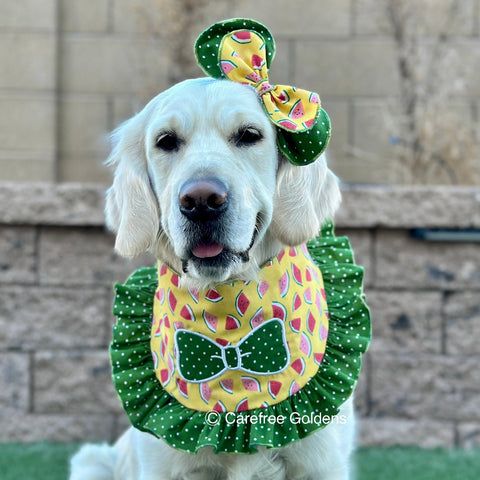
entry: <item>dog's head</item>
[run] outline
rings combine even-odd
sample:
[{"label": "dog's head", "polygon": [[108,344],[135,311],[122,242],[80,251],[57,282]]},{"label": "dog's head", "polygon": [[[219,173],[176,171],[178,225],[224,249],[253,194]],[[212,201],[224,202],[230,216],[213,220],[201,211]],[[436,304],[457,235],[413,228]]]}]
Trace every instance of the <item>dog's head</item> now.
[{"label": "dog's head", "polygon": [[157,257],[198,284],[214,283],[239,278],[248,279],[254,277],[259,264],[279,252],[284,245],[297,245],[316,235],[322,223],[332,217],[341,199],[337,179],[327,168],[324,156],[309,166],[293,166],[279,154],[276,144],[276,130],[266,115],[254,89],[227,80],[197,79],[180,83],[157,96],[138,114],[119,127],[113,135],[114,147],[108,162],[116,168],[114,182],[107,195],[106,213],[107,223],[116,233],[116,250],[123,256],[135,256],[149,249]]}]

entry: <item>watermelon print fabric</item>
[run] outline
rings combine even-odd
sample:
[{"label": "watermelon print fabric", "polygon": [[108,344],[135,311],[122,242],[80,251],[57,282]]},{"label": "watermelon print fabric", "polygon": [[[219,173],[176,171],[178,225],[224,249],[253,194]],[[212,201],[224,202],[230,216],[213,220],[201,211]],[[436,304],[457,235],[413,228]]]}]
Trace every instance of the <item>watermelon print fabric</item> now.
[{"label": "watermelon print fabric", "polygon": [[287,248],[262,267],[259,282],[236,282],[219,285],[205,292],[200,292],[183,287],[177,274],[160,262],[158,269],[158,285],[154,299],[151,347],[156,375],[163,388],[185,407],[200,411],[237,412],[242,409],[249,410],[279,403],[304,386],[317,372],[324,355],[328,333],[328,309],[321,272],[314,264],[306,247],[302,245],[296,248]]},{"label": "watermelon print fabric", "polygon": [[[158,288],[160,271],[155,267],[138,269],[123,285],[117,284],[114,311],[117,318],[110,350],[115,388],[133,425],[137,428],[161,438],[174,448],[194,454],[201,448],[209,446],[216,452],[255,453],[258,447],[278,448],[299,440],[324,427],[329,423],[301,423],[288,421],[291,414],[332,416],[338,414],[339,408],[352,394],[360,372],[362,355],[367,349],[371,336],[370,314],[366,305],[362,287],[363,269],[354,263],[353,253],[346,237],[334,237],[332,224],[327,224],[317,238],[309,242],[308,249],[323,278],[326,302],[321,307],[328,305],[328,330],[323,357],[317,358],[315,374],[300,388],[291,388],[287,397],[275,403],[282,390],[281,382],[270,380],[266,387],[258,382],[258,373],[242,373],[238,384],[229,377],[218,377],[224,396],[234,395],[234,391],[239,388],[252,393],[265,393],[266,403],[254,409],[248,403],[248,394],[235,408],[237,418],[252,415],[283,415],[287,419],[282,423],[227,422],[227,408],[219,403],[213,412],[218,416],[216,422],[208,422],[210,412],[187,407],[161,385],[171,374],[170,383],[175,383],[180,397],[191,396],[191,385],[197,386],[201,402],[213,400],[214,392],[206,388],[209,382],[188,383],[179,376],[173,381],[175,356],[166,354],[167,372],[157,374],[162,346],[151,348],[159,323],[154,304],[161,303],[162,295]],[[240,294],[230,320],[210,317],[198,318],[195,311],[187,308],[166,291],[163,305],[170,303],[179,314],[186,316],[180,322],[202,323],[223,334],[227,329],[238,330],[242,324],[248,323],[251,331],[268,324],[268,320],[252,317],[249,310],[250,305]],[[301,322],[290,320],[283,323],[284,332],[298,330],[303,333],[316,330],[303,317]],[[218,288],[207,295],[212,304],[219,301],[221,295]],[[317,300],[307,294],[300,300],[312,308]],[[306,343],[300,342],[298,349],[308,357],[312,355]],[[256,284],[259,294],[265,295],[268,290],[261,281]],[[237,356],[231,352],[226,365],[234,366]],[[298,272],[289,272],[290,285],[294,282]],[[284,307],[293,310],[298,300],[292,300],[292,304]],[[302,361],[295,364],[301,373]],[[282,282],[281,289],[286,291],[286,282]],[[302,284],[308,276],[302,272]],[[215,343],[220,346],[229,346],[220,341]],[[291,369],[293,353],[287,369]],[[327,333],[318,331],[318,337]],[[179,331],[183,325],[176,324]]]},{"label": "watermelon print fabric", "polygon": [[290,86],[270,84],[268,71],[275,54],[275,43],[272,35],[264,25],[249,19],[233,19],[214,24],[199,36],[195,45],[196,58],[201,68],[206,74],[215,78],[224,78],[256,89],[267,115],[277,128],[278,133],[277,140],[278,147],[291,163],[298,165],[306,165],[316,160],[326,148],[331,135],[330,119],[322,108],[318,94]]}]

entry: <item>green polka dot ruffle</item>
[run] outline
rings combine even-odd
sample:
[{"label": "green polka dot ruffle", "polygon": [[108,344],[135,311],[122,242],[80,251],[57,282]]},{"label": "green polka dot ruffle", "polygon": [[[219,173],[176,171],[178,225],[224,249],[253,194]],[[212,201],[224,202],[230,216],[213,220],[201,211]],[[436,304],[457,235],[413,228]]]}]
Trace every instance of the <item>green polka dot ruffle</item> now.
[{"label": "green polka dot ruffle", "polygon": [[332,224],[328,224],[323,229],[320,236],[308,243],[310,253],[321,270],[325,286],[330,319],[326,351],[318,372],[303,388],[278,404],[248,411],[235,413],[236,417],[248,415],[285,416],[283,424],[227,422],[225,413],[215,413],[215,422],[208,421],[205,412],[188,409],[163,390],[155,375],[153,361],[150,350],[150,334],[153,311],[153,300],[157,284],[157,271],[155,267],[138,269],[123,285],[116,285],[116,296],[114,304],[114,313],[118,320],[113,332],[113,340],[110,348],[115,388],[132,423],[135,427],[165,440],[170,446],[183,451],[193,453],[206,446],[212,446],[215,452],[252,453],[257,452],[257,447],[278,448],[301,439],[326,426],[329,422],[293,422],[289,419],[305,415],[319,415],[328,418],[338,414],[340,406],[350,397],[355,387],[361,367],[361,356],[367,349],[371,336],[370,314],[366,305],[362,287],[363,269],[354,263],[353,253],[346,237],[334,237]]}]

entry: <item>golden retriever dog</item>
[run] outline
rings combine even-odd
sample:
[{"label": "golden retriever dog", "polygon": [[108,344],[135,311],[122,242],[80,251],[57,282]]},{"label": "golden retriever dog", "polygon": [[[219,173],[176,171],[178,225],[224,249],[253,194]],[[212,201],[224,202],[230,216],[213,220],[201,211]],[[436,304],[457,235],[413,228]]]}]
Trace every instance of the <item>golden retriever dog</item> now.
[{"label": "golden retriever dog", "polygon": [[[322,224],[333,216],[341,197],[337,179],[328,168],[324,156],[308,166],[293,166],[278,152],[275,128],[266,115],[254,90],[227,80],[202,78],[183,81],[157,96],[138,114],[120,126],[114,134],[114,147],[108,163],[115,168],[114,182],[107,195],[106,214],[109,227],[117,233],[115,247],[120,256],[133,257],[147,250],[182,275],[182,284],[200,289],[231,280],[256,280],[261,265],[288,246],[297,246],[317,235]],[[172,448],[160,439],[131,427],[114,445],[87,445],[72,459],[70,480],[343,480],[349,479],[349,458],[354,442],[354,418],[351,398],[342,407],[340,412],[348,421],[332,424],[301,440],[279,449],[259,448],[255,454],[221,454],[206,446],[196,454],[184,453]],[[207,218],[209,222],[198,222],[198,215]]]}]

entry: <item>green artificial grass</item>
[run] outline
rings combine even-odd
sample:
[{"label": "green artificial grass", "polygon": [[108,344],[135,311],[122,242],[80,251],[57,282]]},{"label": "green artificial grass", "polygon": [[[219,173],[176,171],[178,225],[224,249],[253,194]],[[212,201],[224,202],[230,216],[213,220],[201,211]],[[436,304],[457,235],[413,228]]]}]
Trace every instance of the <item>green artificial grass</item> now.
[{"label": "green artificial grass", "polygon": [[41,442],[43,443],[23,444],[11,443],[5,444],[0,444],[0,480],[68,480],[69,459],[78,449],[80,445]]},{"label": "green artificial grass", "polygon": [[[394,447],[390,448],[361,448],[356,453],[354,459],[355,480],[478,480],[480,472],[480,450],[450,450],[446,449],[424,450],[417,447]],[[68,460],[78,450],[79,446],[70,444],[36,443],[34,444],[0,444],[0,480],[68,480]]]}]

